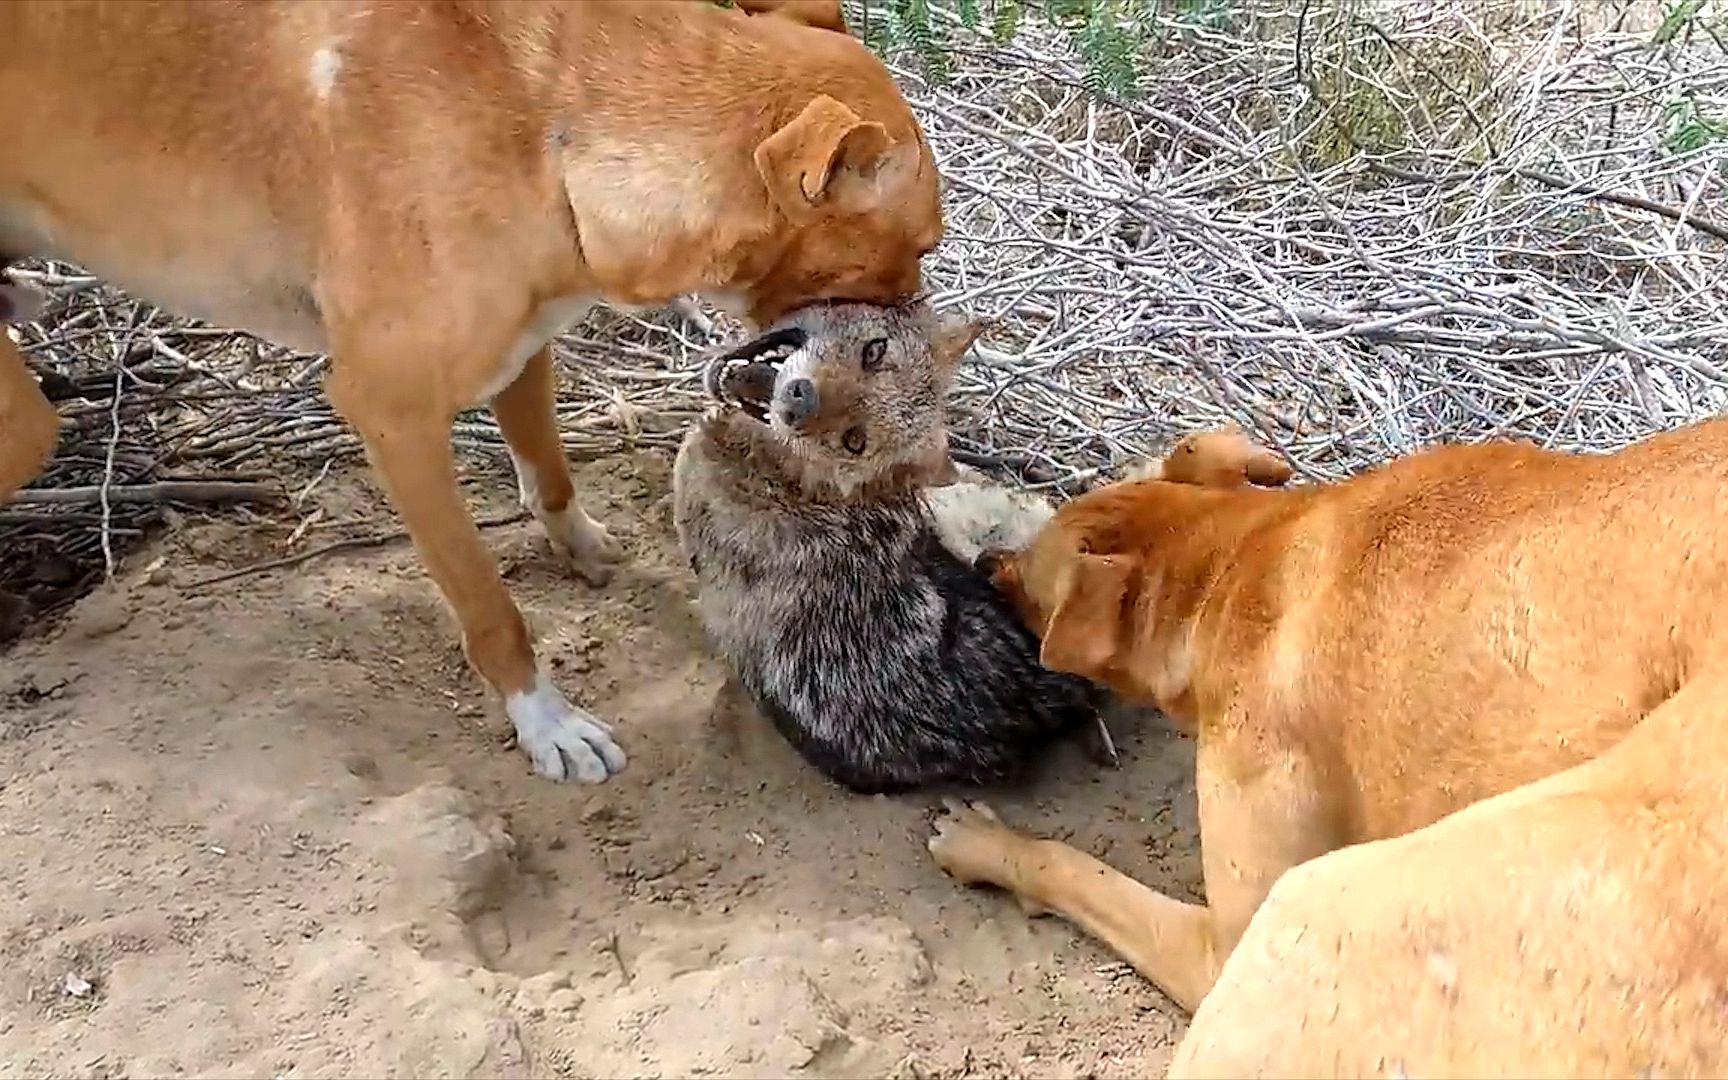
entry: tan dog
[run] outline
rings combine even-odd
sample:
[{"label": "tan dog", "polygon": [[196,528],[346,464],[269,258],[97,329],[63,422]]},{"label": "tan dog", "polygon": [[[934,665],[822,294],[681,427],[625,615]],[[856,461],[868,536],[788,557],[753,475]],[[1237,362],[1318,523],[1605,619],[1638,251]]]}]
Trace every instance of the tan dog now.
[{"label": "tan dog", "polygon": [[52,451],[58,432],[58,416],[25,364],[16,346],[6,332],[5,324],[31,318],[37,310],[39,298],[29,291],[0,279],[0,503],[36,475]]},{"label": "tan dog", "polygon": [[995,575],[1043,639],[1043,661],[1159,707],[1197,733],[1197,782],[1207,906],[1182,903],[1146,888],[1065,845],[1018,836],[981,807],[954,807],[930,845],[940,865],[960,879],[1009,887],[1033,909],[1058,912],[1103,940],[1190,1011],[1200,1004],[1271,886],[1290,868],[1346,845],[1406,834],[1465,806],[1594,757],[1669,699],[1728,641],[1728,420],[1662,435],[1610,456],[1572,456],[1514,444],[1440,447],[1331,486],[1269,491],[1250,481],[1282,482],[1288,469],[1238,435],[1204,436],[1168,457],[1163,478],[1111,485],[1068,503],[1025,552],[999,560]]},{"label": "tan dog", "polygon": [[[327,3],[37,0],[0,8],[0,182],[0,259],[40,253],[69,259],[163,306],[334,357],[327,393],[358,433],[432,576],[457,614],[470,662],[502,695],[521,744],[543,775],[601,781],[625,762],[605,723],[569,703],[538,669],[525,625],[479,536],[455,480],[449,431],[458,410],[489,402],[516,462],[523,499],[584,579],[604,582],[617,547],[576,502],[554,419],[551,340],[597,301],[651,306],[699,292],[760,323],[820,297],[894,302],[919,291],[919,259],[941,236],[937,175],[928,145],[885,68],[843,29],[838,2],[746,3],[759,16],[697,0]],[[35,450],[5,437],[0,456],[15,473]]]},{"label": "tan dog", "polygon": [[1597,759],[1477,804],[1407,836],[1346,848],[1294,868],[1277,882],[1199,1009],[1171,1064],[1170,1077],[1719,1077],[1728,1075],[1728,955],[1722,947],[1721,920],[1728,900],[1728,667],[1717,660]]}]

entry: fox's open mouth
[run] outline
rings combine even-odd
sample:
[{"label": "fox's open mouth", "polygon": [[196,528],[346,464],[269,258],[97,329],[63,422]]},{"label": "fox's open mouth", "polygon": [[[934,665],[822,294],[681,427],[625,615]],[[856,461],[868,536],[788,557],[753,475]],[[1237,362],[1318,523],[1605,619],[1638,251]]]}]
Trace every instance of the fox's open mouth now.
[{"label": "fox's open mouth", "polygon": [[712,359],[704,370],[704,387],[710,397],[721,403],[738,407],[759,422],[767,422],[779,368],[784,361],[804,346],[808,336],[803,329],[789,327],[768,332],[739,347]]}]

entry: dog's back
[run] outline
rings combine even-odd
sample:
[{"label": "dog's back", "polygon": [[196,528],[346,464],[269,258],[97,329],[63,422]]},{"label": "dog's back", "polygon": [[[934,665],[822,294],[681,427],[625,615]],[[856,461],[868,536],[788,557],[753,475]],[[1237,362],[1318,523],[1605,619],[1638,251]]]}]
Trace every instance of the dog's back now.
[{"label": "dog's back", "polygon": [[[919,325],[833,310],[804,316],[812,325],[802,350],[773,379],[779,388],[807,378],[821,407],[794,432],[776,429],[772,415],[784,403],[770,394],[763,422],[734,407],[704,420],[685,440],[674,478],[679,535],[700,584],[699,607],[710,638],[758,704],[802,754],[830,776],[859,791],[887,791],[942,781],[988,782],[1010,776],[1048,739],[1095,715],[1089,685],[1041,668],[1036,641],[986,579],[944,545],[921,490],[929,470],[906,468],[945,446],[941,399],[947,380],[942,357],[918,342]],[[892,338],[887,357],[860,364],[863,348]]]},{"label": "dog's back", "polygon": [[1278,612],[1276,620],[1218,619],[1223,682],[1250,672],[1294,711],[1289,724],[1330,730],[1352,775],[1377,779],[1342,808],[1363,836],[1388,836],[1428,823],[1453,808],[1541,776],[1614,745],[1636,721],[1680,688],[1704,656],[1728,641],[1728,455],[1728,421],[1712,421],[1651,439],[1613,455],[1569,455],[1509,444],[1447,447],[1402,460],[1309,497],[1297,497],[1258,530],[1224,578],[1214,608]]}]

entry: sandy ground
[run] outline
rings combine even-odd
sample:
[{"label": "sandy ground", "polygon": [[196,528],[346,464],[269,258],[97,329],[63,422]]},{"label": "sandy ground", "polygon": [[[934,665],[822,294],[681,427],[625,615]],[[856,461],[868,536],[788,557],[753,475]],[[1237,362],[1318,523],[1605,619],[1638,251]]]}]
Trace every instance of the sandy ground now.
[{"label": "sandy ground", "polygon": [[[540,781],[508,742],[508,724],[466,667],[437,594],[404,542],[199,589],[198,577],[280,553],[294,522],[189,521],[128,562],[124,575],[0,660],[0,1076],[286,1075],[817,1076],[1139,1076],[1160,1074],[1183,1021],[1159,994],[1060,921],[1027,919],[1003,895],[957,888],[931,864],[923,845],[936,796],[859,798],[825,782],[728,690],[724,671],[706,653],[670,525],[669,459],[644,453],[578,467],[590,506],[628,545],[635,563],[602,591],[563,576],[531,522],[487,534],[563,685],[618,724],[633,762],[603,788]],[[1076,842],[1150,884],[1192,897],[1198,884],[1189,744],[1152,724],[1118,733],[1124,768],[1101,772],[1069,745],[1025,788],[991,795],[1008,820]],[[329,518],[394,522],[359,471],[329,477],[310,498]],[[492,477],[469,484],[482,513],[509,510],[510,484]]]}]

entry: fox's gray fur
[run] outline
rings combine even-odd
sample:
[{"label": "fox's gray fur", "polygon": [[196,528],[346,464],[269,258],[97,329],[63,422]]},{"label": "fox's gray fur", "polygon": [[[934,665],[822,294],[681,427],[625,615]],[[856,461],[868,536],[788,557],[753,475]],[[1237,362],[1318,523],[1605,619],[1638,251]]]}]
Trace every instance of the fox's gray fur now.
[{"label": "fox's gray fur", "polygon": [[[1097,693],[1089,684],[1042,668],[1037,641],[987,579],[945,545],[922,489],[952,479],[942,405],[953,366],[977,333],[971,324],[917,306],[895,309],[833,303],[804,309],[761,338],[710,365],[709,387],[724,403],[694,427],[681,448],[674,474],[675,516],[680,541],[700,584],[700,614],[714,645],[762,710],[805,757],[834,779],[858,791],[890,791],[943,781],[990,782],[1011,776],[1053,736],[1096,719]],[[776,367],[757,355],[775,341],[794,352]],[[808,379],[795,411],[787,388]]]}]

